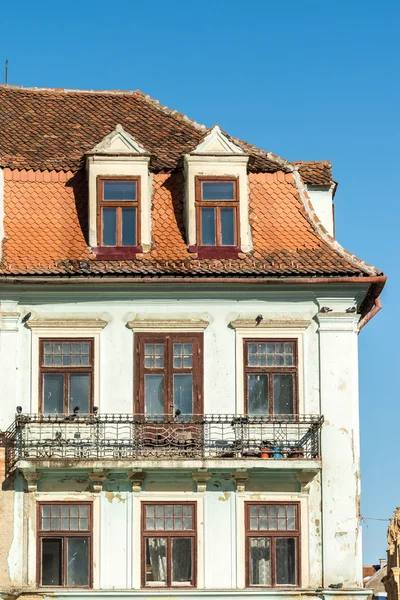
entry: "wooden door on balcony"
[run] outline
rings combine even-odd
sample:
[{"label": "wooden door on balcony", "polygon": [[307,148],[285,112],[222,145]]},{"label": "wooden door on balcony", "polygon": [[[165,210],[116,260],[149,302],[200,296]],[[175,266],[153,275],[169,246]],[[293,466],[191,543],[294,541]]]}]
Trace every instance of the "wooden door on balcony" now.
[{"label": "wooden door on balcony", "polygon": [[199,333],[139,333],[134,336],[136,340],[135,357],[135,375],[136,413],[148,416],[163,416],[171,419],[182,420],[185,415],[201,415],[203,411],[203,336]]}]

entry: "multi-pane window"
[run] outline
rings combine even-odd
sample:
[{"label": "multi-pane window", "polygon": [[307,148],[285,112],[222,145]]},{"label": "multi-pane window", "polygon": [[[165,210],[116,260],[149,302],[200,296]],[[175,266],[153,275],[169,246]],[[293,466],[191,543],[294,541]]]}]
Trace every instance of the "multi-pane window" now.
[{"label": "multi-pane window", "polygon": [[125,178],[116,178],[112,179],[102,178],[98,178],[98,238],[100,246],[115,247],[136,247],[139,243],[138,237],[139,207],[139,179]]},{"label": "multi-pane window", "polygon": [[81,413],[89,413],[92,409],[93,367],[93,339],[41,339],[39,356],[40,364],[40,411],[47,414],[62,413],[71,413],[78,407]]},{"label": "multi-pane window", "polygon": [[293,415],[297,413],[297,377],[298,371],[297,340],[244,340],[244,349],[245,402],[248,415],[269,415],[273,416],[284,415]]},{"label": "multi-pane window", "polygon": [[92,530],[91,503],[39,503],[38,508],[38,582],[40,586],[87,587],[91,587],[92,576],[91,572]]},{"label": "multi-pane window", "polygon": [[136,379],[137,407],[137,412],[148,415],[185,415],[198,414],[202,412],[202,335],[182,333],[172,334],[140,334],[136,335],[136,352],[137,362],[135,368]]},{"label": "multi-pane window", "polygon": [[196,503],[160,503],[143,503],[142,508],[142,585],[152,587],[192,587],[196,585]]},{"label": "multi-pane window", "polygon": [[238,224],[239,220],[238,187],[238,183],[237,179],[222,179],[216,178],[204,179],[196,178],[197,233],[198,246],[218,246],[227,247],[238,246]]},{"label": "multi-pane window", "polygon": [[299,586],[300,518],[300,508],[299,503],[265,503],[247,502],[246,507],[246,536],[247,586],[283,586],[288,585]]}]

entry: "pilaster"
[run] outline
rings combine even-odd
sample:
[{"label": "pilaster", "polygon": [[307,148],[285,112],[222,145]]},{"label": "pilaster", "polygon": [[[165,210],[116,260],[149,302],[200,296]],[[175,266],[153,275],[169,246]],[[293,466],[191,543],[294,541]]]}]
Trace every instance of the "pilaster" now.
[{"label": "pilaster", "polygon": [[15,407],[19,404],[17,396],[17,355],[18,323],[20,318],[20,314],[17,310],[18,303],[16,301],[0,300],[0,398],[4,398],[0,419],[0,429],[4,430],[13,422]]},{"label": "pilaster", "polygon": [[342,306],[331,306],[329,299],[319,299],[321,310],[317,316],[319,328],[320,362],[320,387],[321,413],[325,416],[321,434],[322,462],[322,519],[323,551],[324,559],[323,584],[325,588],[331,584],[342,583],[346,586],[362,586],[361,537],[359,507],[360,497],[359,474],[358,358],[357,337],[357,324],[360,316],[354,312],[345,312],[353,310],[351,300],[341,301]]}]

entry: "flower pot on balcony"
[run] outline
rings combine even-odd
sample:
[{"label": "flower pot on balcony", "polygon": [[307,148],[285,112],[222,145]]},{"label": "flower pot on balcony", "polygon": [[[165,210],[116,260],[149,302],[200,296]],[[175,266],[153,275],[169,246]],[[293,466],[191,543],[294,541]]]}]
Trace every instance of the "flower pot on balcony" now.
[{"label": "flower pot on balcony", "polygon": [[291,454],[291,458],[297,458],[299,459],[304,458],[304,448],[300,446],[292,448]]},{"label": "flower pot on balcony", "polygon": [[265,447],[261,447],[261,458],[266,459],[270,458],[273,452],[271,447],[263,446]]}]

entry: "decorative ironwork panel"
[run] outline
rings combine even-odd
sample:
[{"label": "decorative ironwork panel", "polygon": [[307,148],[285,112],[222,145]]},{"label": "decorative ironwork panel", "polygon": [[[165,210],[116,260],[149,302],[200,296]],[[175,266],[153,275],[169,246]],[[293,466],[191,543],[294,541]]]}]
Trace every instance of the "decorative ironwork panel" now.
[{"label": "decorative ironwork panel", "polygon": [[54,415],[16,414],[16,419],[5,435],[8,468],[15,466],[19,460],[53,460],[72,459],[93,460],[128,459],[133,460],[156,459],[201,459],[258,458],[314,459],[320,456],[320,433],[323,417],[319,415],[307,415],[270,417],[222,414],[166,416],[165,415],[99,414],[82,415],[78,414]]}]

